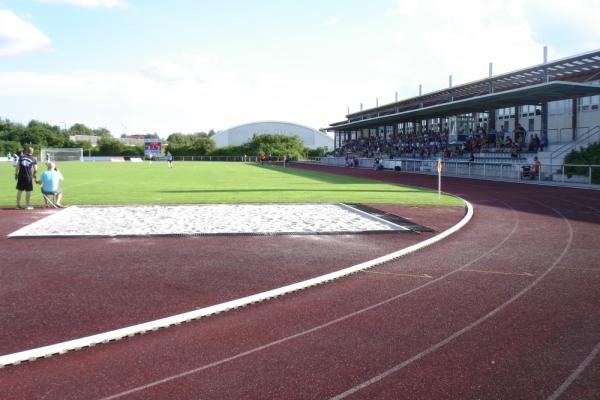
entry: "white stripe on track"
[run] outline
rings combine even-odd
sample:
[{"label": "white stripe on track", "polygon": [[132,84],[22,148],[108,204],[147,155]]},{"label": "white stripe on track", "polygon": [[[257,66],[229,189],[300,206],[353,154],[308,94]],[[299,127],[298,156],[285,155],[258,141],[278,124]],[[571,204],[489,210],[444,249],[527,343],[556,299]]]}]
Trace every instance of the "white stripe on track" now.
[{"label": "white stripe on track", "polygon": [[585,369],[591,362],[600,351],[600,341],[590,353],[582,362],[573,372],[556,390],[552,395],[547,398],[547,400],[555,400],[564,393],[567,389],[575,380]]},{"label": "white stripe on track", "polygon": [[41,358],[47,358],[54,355],[93,346],[160,329],[205,317],[260,302],[318,285],[350,275],[390,261],[416,251],[440,241],[458,231],[470,221],[473,215],[473,206],[465,200],[466,214],[457,224],[433,237],[392,253],[350,267],[317,277],[285,286],[238,299],[184,313],[131,326],[46,346],[0,356],[0,368],[10,365],[14,365],[27,361],[31,361]]},{"label": "white stripe on track", "polygon": [[397,365],[353,387],[342,393],[331,398],[330,400],[336,400],[343,399],[369,386],[374,383],[378,382],[407,366],[444,346],[460,336],[476,327],[496,314],[521,297],[536,285],[553,270],[567,253],[571,246],[573,238],[573,230],[571,225],[567,218],[557,210],[551,207],[543,206],[551,209],[557,214],[566,222],[569,232],[567,244],[559,256],[546,271],[530,284],[524,288],[511,298],[482,317],[444,339],[412,357]]},{"label": "white stripe on track", "polygon": [[507,203],[503,203],[515,213],[515,222],[510,233],[492,248],[460,267],[422,285],[373,305],[364,308],[304,331],[277,340],[232,356],[192,369],[151,382],[147,384],[138,386],[116,394],[100,399],[103,400],[111,400],[135,393],[181,378],[200,372],[207,369],[227,363],[269,348],[315,332],[387,304],[409,295],[444,279],[456,273],[462,269],[467,268],[476,262],[497,250],[515,233],[519,226],[519,214],[511,207]]}]

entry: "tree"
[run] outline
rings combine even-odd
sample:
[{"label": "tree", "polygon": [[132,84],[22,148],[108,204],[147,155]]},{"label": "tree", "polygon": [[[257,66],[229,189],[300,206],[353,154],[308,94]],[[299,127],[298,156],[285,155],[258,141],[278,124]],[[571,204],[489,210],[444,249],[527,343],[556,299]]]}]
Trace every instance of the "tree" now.
[{"label": "tree", "polygon": [[255,155],[260,153],[271,154],[276,157],[282,157],[288,154],[293,157],[301,157],[304,153],[304,146],[302,141],[298,135],[293,135],[295,136],[263,134],[254,134],[250,142],[243,146],[248,150],[246,154],[253,154]]},{"label": "tree", "polygon": [[192,140],[192,138],[190,135],[186,135],[182,133],[173,133],[167,137],[167,142],[170,144],[191,144]]},{"label": "tree", "polygon": [[201,136],[199,135],[194,137],[190,147],[195,153],[194,154],[200,155],[204,155],[208,154],[212,152],[216,149],[216,145],[213,139],[212,139],[207,136]]},{"label": "tree", "polygon": [[97,128],[92,130],[93,134],[93,135],[98,136],[102,138],[112,138],[112,136],[109,130],[105,128]]},{"label": "tree", "polygon": [[94,131],[83,124],[79,123],[76,123],[70,127],[68,131],[70,136],[71,135],[86,135],[90,136],[94,135]]},{"label": "tree", "polygon": [[98,154],[110,156],[111,155],[118,155],[122,153],[126,148],[124,144],[117,140],[112,138],[102,138],[97,141]]}]

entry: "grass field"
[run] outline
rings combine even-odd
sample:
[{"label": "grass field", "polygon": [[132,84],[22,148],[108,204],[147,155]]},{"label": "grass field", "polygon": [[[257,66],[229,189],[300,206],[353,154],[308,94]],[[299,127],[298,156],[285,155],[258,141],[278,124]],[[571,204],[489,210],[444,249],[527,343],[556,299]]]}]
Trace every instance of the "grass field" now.
[{"label": "grass field", "polygon": [[[459,205],[463,203],[454,197],[442,195],[440,202],[436,192],[418,188],[391,184],[383,182],[281,167],[238,163],[216,162],[176,162],[173,169],[168,169],[165,162],[143,163],[77,162],[59,162],[58,166],[66,180],[61,184],[64,194],[63,201],[64,205],[79,204],[148,204],[171,203],[318,202]],[[9,163],[0,163],[0,206],[14,207],[16,193],[13,166]],[[40,187],[36,185],[32,194],[32,205],[42,205]],[[45,168],[41,164],[38,177]]]}]

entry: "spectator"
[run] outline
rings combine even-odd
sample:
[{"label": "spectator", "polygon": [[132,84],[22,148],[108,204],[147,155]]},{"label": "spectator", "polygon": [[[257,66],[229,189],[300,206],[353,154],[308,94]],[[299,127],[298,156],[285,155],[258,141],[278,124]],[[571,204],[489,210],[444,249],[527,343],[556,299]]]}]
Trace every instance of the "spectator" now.
[{"label": "spectator", "polygon": [[48,207],[49,197],[47,196],[53,196],[57,207],[62,208],[61,200],[62,196],[62,192],[59,188],[60,182],[64,179],[61,173],[55,165],[54,163],[50,161],[46,163],[47,170],[41,174],[40,180],[35,182],[42,185],[42,194],[44,195],[45,205],[44,207]]},{"label": "spectator", "polygon": [[535,179],[537,176],[539,179],[541,172],[541,163],[538,158],[537,156],[535,157],[534,158],[534,162],[532,166],[532,170],[531,179]]},{"label": "spectator", "polygon": [[547,134],[546,132],[542,132],[541,135],[542,135],[540,145],[540,151],[544,151],[544,148],[547,148],[548,144],[548,139]]}]

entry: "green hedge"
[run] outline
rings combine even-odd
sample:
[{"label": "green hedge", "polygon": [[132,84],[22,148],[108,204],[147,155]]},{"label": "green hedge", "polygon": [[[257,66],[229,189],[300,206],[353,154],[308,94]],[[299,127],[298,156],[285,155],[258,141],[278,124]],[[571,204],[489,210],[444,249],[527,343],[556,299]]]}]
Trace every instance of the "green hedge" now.
[{"label": "green hedge", "polygon": [[[571,151],[565,158],[565,164],[600,165],[600,142],[597,142],[590,145],[586,148],[581,148],[578,150]],[[564,171],[568,174],[579,175],[583,175],[587,176],[590,170],[586,167],[566,167]],[[596,184],[600,184],[600,168],[592,168],[592,183]]]}]

